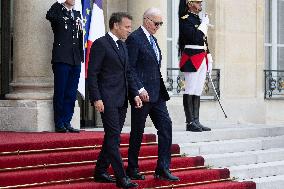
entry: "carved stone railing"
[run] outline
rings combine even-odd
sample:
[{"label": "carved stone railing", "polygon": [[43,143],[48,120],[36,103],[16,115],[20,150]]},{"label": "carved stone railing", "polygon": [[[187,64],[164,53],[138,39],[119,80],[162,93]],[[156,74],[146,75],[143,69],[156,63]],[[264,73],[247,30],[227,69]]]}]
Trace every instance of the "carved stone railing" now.
[{"label": "carved stone railing", "polygon": [[[167,71],[167,89],[171,96],[181,96],[183,93],[185,85],[185,81],[184,76],[182,72],[180,72],[178,68],[168,68]],[[206,100],[217,100],[216,96],[211,83],[208,77],[206,77],[206,79],[203,92],[201,98],[201,99]],[[220,97],[220,69],[213,69],[212,72],[211,77],[217,92]]]}]

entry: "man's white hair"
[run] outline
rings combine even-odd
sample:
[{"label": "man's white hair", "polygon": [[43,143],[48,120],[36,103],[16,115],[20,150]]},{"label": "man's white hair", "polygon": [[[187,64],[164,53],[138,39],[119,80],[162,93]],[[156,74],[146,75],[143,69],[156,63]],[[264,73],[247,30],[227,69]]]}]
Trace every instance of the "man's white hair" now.
[{"label": "man's white hair", "polygon": [[148,9],[144,12],[143,17],[144,18],[151,16],[160,16],[161,14],[161,13],[160,9],[153,7]]}]

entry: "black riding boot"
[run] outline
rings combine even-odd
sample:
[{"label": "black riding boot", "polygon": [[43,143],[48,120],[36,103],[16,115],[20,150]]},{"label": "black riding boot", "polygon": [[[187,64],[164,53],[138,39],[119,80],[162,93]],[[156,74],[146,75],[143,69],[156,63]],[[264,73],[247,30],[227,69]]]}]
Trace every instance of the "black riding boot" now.
[{"label": "black riding boot", "polygon": [[194,121],[198,127],[199,127],[203,130],[201,131],[211,131],[211,128],[203,126],[199,121],[199,117],[200,101],[200,96],[197,96],[193,95],[193,117]]},{"label": "black riding boot", "polygon": [[183,97],[183,102],[184,110],[186,118],[186,131],[198,132],[202,132],[202,129],[194,122],[193,115],[193,97],[192,95],[184,94]]}]

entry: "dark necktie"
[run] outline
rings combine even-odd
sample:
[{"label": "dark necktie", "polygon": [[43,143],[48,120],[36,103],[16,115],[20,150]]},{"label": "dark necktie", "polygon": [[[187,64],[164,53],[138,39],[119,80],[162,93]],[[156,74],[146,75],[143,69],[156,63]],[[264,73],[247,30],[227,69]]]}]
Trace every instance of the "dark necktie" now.
[{"label": "dark necktie", "polygon": [[71,19],[74,19],[72,14],[72,10],[70,10],[69,9],[68,14]]},{"label": "dark necktie", "polygon": [[119,53],[121,57],[124,57],[123,42],[120,40],[115,41],[117,42],[118,46]]}]

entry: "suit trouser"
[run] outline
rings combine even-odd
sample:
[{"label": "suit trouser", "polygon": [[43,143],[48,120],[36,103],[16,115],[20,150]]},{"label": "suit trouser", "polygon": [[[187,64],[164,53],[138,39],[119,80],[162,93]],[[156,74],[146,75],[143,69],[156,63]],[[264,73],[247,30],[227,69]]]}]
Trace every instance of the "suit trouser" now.
[{"label": "suit trouser", "polygon": [[96,168],[95,172],[99,174],[105,173],[109,167],[110,163],[114,171],[116,179],[117,178],[122,178],[126,176],[121,156],[119,149],[120,143],[120,137],[121,131],[123,127],[126,115],[127,109],[126,107],[120,107],[122,108],[114,107],[105,107],[104,113],[101,113],[102,120],[105,134],[104,136],[104,140],[103,145],[96,164]]},{"label": "suit trouser", "polygon": [[138,109],[132,106],[131,107],[131,129],[128,154],[128,169],[138,168],[138,158],[142,140],[147,116],[149,115],[154,125],[157,130],[158,138],[158,152],[157,169],[169,169],[170,165],[171,157],[172,133],[172,122],[169,116],[165,100],[160,99],[155,103],[144,103],[142,108]]},{"label": "suit trouser", "polygon": [[52,64],[52,67],[54,75],[54,94],[53,99],[54,119],[55,127],[63,128],[62,127],[67,124],[70,124],[74,111],[75,102],[81,69],[81,65],[71,65],[57,62]]},{"label": "suit trouser", "polygon": [[197,71],[195,72],[184,72],[185,80],[185,90],[184,94],[194,95],[199,96],[201,96],[203,90],[206,77],[207,68],[206,63],[206,59],[204,59],[201,65]]}]

